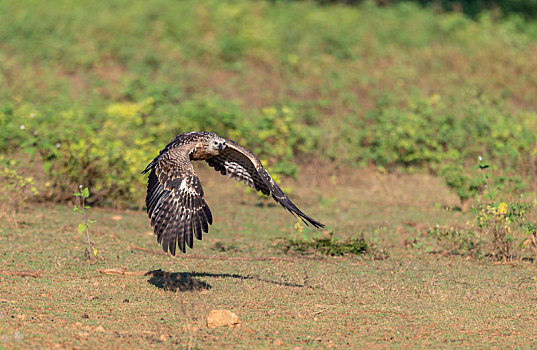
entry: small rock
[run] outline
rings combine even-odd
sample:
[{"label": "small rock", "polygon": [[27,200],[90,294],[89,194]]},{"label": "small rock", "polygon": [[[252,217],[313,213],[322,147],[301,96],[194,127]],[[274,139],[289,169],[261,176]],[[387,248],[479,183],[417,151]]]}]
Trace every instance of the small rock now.
[{"label": "small rock", "polygon": [[273,344],[277,346],[282,346],[283,344],[283,340],[281,338],[277,338],[279,339],[274,340]]},{"label": "small rock", "polygon": [[100,332],[104,332],[105,330],[103,326],[101,325],[97,326],[95,329],[95,331]]},{"label": "small rock", "polygon": [[207,317],[207,326],[210,328],[214,328],[223,326],[236,327],[240,325],[240,321],[237,315],[227,310],[212,310]]},{"label": "small rock", "polygon": [[15,331],[13,335],[13,339],[17,341],[21,341],[23,339],[23,335],[19,331]]}]

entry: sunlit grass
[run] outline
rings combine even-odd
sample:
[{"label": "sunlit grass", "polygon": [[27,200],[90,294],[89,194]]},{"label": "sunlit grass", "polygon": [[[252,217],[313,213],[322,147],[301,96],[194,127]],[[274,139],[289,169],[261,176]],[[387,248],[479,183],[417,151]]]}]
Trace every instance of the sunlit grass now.
[{"label": "sunlit grass", "polygon": [[[366,239],[390,254],[381,261],[368,256],[348,257],[299,256],[285,253],[273,246],[277,237],[307,240],[320,237],[322,232],[306,229],[298,233],[293,217],[281,208],[256,206],[255,195],[238,195],[232,183],[226,186],[223,178],[203,175],[215,221],[203,241],[196,241],[193,250],[184,255],[172,257],[161,254],[144,212],[92,209],[91,216],[97,221],[92,227],[92,243],[99,251],[100,259],[88,262],[83,234],[77,234],[78,216],[69,206],[40,205],[25,209],[10,221],[2,219],[0,233],[1,270],[41,270],[41,278],[0,275],[1,296],[0,335],[5,346],[30,348],[47,347],[188,347],[189,341],[193,348],[246,348],[273,347],[278,344],[291,347],[324,348],[352,348],[365,346],[424,347],[456,344],[464,347],[523,346],[534,341],[533,297],[535,290],[534,265],[520,261],[510,265],[496,264],[466,256],[438,254],[405,242],[417,239],[426,246],[436,243],[426,232],[441,216],[452,224],[464,222],[459,212],[442,212],[433,204],[448,192],[432,179],[418,175],[403,177],[373,178],[361,171],[354,179],[329,191],[336,200],[330,208],[320,209],[307,187],[297,186],[295,195],[300,207],[335,230],[338,241],[357,236],[357,231],[363,232]],[[209,329],[205,320],[211,309],[227,309],[239,315],[242,327]],[[171,273],[169,277],[102,275],[99,268],[124,268],[128,271],[160,270]],[[413,187],[419,183],[436,196],[414,196]],[[354,214],[366,207],[379,215],[365,219]],[[202,288],[180,291],[192,283]],[[132,249],[132,245],[152,251],[157,254]],[[363,196],[348,196],[354,191],[361,192]],[[454,199],[447,196],[442,202],[448,204]],[[411,197],[415,206],[409,206],[406,198]]]}]

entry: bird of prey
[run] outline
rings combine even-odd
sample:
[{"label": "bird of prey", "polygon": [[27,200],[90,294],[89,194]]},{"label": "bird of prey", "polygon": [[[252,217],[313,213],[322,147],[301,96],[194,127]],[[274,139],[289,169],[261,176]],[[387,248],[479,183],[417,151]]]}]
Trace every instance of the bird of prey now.
[{"label": "bird of prey", "polygon": [[204,193],[199,179],[195,172],[191,161],[205,160],[210,166],[220,173],[238,181],[242,181],[249,186],[266,195],[272,195],[273,199],[293,214],[298,216],[306,225],[310,224],[318,228],[325,226],[308,216],[295,206],[274,181],[256,156],[236,143],[209,132],[189,132],[177,135],[145,169],[142,174],[149,172],[146,200],[147,212],[158,241],[164,251],[175,255],[177,245],[181,252],[185,253],[185,245],[193,248],[193,236],[201,241],[203,232],[208,233],[208,224],[212,224],[212,214],[204,198]]}]

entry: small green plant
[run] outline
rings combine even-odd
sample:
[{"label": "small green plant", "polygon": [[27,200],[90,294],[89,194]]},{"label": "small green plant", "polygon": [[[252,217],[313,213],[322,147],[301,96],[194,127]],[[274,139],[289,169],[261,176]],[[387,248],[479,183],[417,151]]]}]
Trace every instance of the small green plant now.
[{"label": "small green plant", "polygon": [[88,187],[83,187],[81,184],[79,187],[79,192],[73,194],[75,195],[73,196],[80,197],[80,201],[81,207],[79,207],[75,204],[72,211],[80,212],[83,216],[84,222],[78,225],[78,232],[79,234],[85,231],[87,236],[88,244],[88,257],[97,256],[97,248],[92,247],[90,239],[89,230],[89,226],[96,222],[93,220],[88,220],[86,213],[86,209],[90,209],[90,206],[86,205],[86,200],[90,195]]},{"label": "small green plant", "polygon": [[514,257],[513,246],[516,236],[521,236],[522,231],[528,236],[533,238],[535,234],[535,224],[528,222],[527,214],[529,210],[533,210],[533,206],[527,203],[516,202],[512,203],[501,202],[498,204],[492,203],[478,208],[476,219],[477,226],[484,231],[492,235],[494,254],[498,259],[510,260]]},{"label": "small green plant", "polygon": [[525,235],[529,238],[525,241],[530,243],[534,250],[536,255],[537,255],[537,225],[531,222],[529,222],[523,225]]},{"label": "small green plant", "polygon": [[507,204],[503,202],[498,205],[491,204],[479,209],[477,213],[477,225],[479,227],[487,232],[492,234],[494,251],[494,255],[499,259],[510,260],[512,257],[512,243],[513,239],[510,234],[511,232],[510,219],[507,215]]},{"label": "small green plant", "polygon": [[463,230],[451,227],[449,228],[436,225],[426,233],[431,237],[437,240],[439,244],[451,254],[464,255],[470,255],[476,257],[480,256],[481,250],[481,241],[473,231],[469,229]]}]

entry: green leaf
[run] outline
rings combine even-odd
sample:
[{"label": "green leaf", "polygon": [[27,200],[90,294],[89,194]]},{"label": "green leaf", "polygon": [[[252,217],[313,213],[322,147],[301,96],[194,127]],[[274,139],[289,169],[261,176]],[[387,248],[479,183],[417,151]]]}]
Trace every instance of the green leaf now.
[{"label": "green leaf", "polygon": [[25,150],[28,154],[29,152],[30,161],[33,161],[33,159],[36,149],[35,147],[26,147]]},{"label": "green leaf", "polygon": [[88,226],[83,223],[80,223],[78,226],[78,233],[82,233],[87,227]]},{"label": "green leaf", "polygon": [[78,211],[78,207],[79,206],[75,205],[74,204],[73,211]]},{"label": "green leaf", "polygon": [[48,174],[50,174],[50,170],[52,166],[52,162],[50,161],[45,161],[43,164],[43,168],[45,173]]},{"label": "green leaf", "polygon": [[44,145],[52,154],[56,155],[58,153],[58,149],[53,145],[49,143],[43,143],[43,147]]},{"label": "green leaf", "polygon": [[86,186],[86,188],[84,188],[81,192],[84,198],[88,198],[89,196],[89,190]]},{"label": "green leaf", "polygon": [[72,195],[77,196],[82,196],[82,194],[80,193],[75,193]]}]

